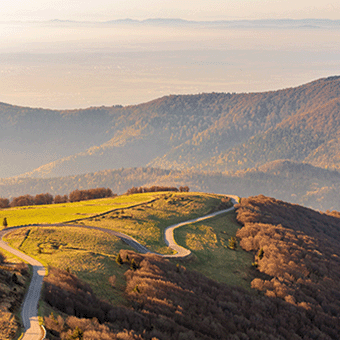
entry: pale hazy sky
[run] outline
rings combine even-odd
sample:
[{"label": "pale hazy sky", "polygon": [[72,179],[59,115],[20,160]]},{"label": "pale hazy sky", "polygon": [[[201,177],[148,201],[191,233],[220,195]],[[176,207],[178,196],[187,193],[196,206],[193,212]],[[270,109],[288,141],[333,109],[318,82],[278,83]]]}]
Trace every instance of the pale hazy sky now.
[{"label": "pale hazy sky", "polygon": [[[0,0],[0,102],[24,106],[54,108],[76,108],[93,106],[123,104],[137,104],[169,94],[191,94],[205,92],[250,92],[274,90],[299,85],[323,77],[340,74],[340,31],[337,27],[320,29],[306,27],[278,29],[272,28],[231,28],[178,26],[170,27],[142,25],[76,25],[33,23],[26,21],[45,21],[54,19],[82,21],[105,21],[118,19],[179,18],[190,20],[216,20],[301,18],[340,19],[340,0],[334,0],[174,0]],[[15,20],[27,23],[11,23]]]},{"label": "pale hazy sky", "polygon": [[53,19],[72,20],[96,20],[101,21],[126,18],[141,19],[160,17],[165,18],[181,18],[189,20],[250,19],[289,18],[293,19],[310,18],[317,18],[340,19],[340,0],[328,0],[324,1],[316,0],[195,0],[71,0],[0,0],[0,21],[17,20],[49,20]]}]

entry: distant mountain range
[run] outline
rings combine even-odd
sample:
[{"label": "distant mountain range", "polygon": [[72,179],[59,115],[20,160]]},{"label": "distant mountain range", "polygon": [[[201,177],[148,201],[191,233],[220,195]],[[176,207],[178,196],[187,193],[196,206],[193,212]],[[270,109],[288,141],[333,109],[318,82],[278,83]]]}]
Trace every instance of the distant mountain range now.
[{"label": "distant mountain range", "polygon": [[340,211],[340,172],[332,171],[315,167],[311,165],[282,160],[267,163],[261,167],[224,174],[216,172],[206,172],[169,170],[146,167],[107,170],[72,176],[48,178],[17,178],[0,179],[0,191],[2,197],[14,197],[26,194],[34,195],[47,192],[53,195],[62,194],[67,194],[74,190],[101,187],[110,187],[115,193],[122,194],[132,187],[159,185],[180,187],[179,186],[188,185],[191,191],[237,194],[242,197],[255,195],[260,193],[323,211],[330,210]]},{"label": "distant mountain range", "polygon": [[224,172],[256,167],[278,159],[287,159],[298,162],[306,162],[316,166],[331,169],[340,169],[339,139],[340,135],[340,76],[322,79],[294,88],[270,92],[234,94],[228,93],[215,93],[192,95],[171,95],[144,104],[129,106],[102,107],[68,111],[58,111],[18,107],[0,103],[0,147],[4,162],[1,166],[0,177],[9,177],[20,175],[31,177],[56,177],[74,175],[114,168],[149,166],[166,169],[215,171]]},{"label": "distant mountain range", "polygon": [[[0,184],[19,182],[26,178],[48,178],[72,176],[112,169],[148,167],[181,171],[181,176],[188,171],[209,177],[217,173],[226,178],[245,178],[251,174],[259,173],[268,178],[268,162],[271,170],[274,164],[280,164],[280,172],[289,170],[296,178],[303,177],[307,164],[313,165],[313,178],[317,179],[316,173],[333,178],[326,186],[330,188],[338,183],[340,164],[340,77],[336,76],[317,80],[295,88],[259,93],[207,93],[195,95],[171,95],[140,105],[104,107],[61,111],[29,108],[0,104],[0,151],[2,162],[0,169],[0,178],[19,176],[19,179],[3,180]],[[198,190],[211,190],[209,186],[201,185],[193,181]],[[309,191],[309,197],[313,189],[309,185],[296,195]],[[4,196],[7,191],[0,185],[0,196]],[[274,163],[279,160],[288,160],[290,163]],[[284,171],[283,164],[290,164]],[[273,182],[272,192],[277,191]],[[276,198],[293,201],[281,196]],[[316,190],[321,189],[317,182]],[[271,195],[269,191],[263,194]]]},{"label": "distant mountain range", "polygon": [[116,26],[147,26],[152,27],[163,26],[188,28],[193,27],[236,29],[258,28],[281,29],[331,29],[336,30],[340,28],[340,20],[305,18],[307,19],[269,19],[247,20],[221,20],[199,21],[187,20],[179,18],[150,18],[142,20],[139,20],[128,18],[103,21],[87,21],[67,20],[55,19],[47,21],[12,21],[11,24],[18,24],[63,26],[95,26],[99,27]]},{"label": "distant mountain range", "polygon": [[319,28],[340,28],[340,20],[320,19],[272,19],[250,20],[225,20],[203,21],[194,21],[177,18],[151,18],[143,20],[137,20],[129,18],[124,19],[119,19],[99,22],[95,21],[83,21],[61,20],[56,19],[49,21],[49,23],[56,24],[75,24],[110,25],[129,25],[174,26],[184,26],[188,27],[193,26],[218,27],[235,28],[262,28]]}]

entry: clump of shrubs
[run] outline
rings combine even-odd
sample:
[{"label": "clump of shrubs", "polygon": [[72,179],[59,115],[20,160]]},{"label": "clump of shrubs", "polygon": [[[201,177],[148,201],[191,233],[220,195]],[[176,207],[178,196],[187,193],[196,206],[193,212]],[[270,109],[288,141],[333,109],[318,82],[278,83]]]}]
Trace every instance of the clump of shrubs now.
[{"label": "clump of shrubs", "polygon": [[5,209],[11,207],[23,206],[40,205],[59,204],[61,203],[72,202],[111,197],[117,196],[115,195],[110,188],[92,188],[94,189],[80,190],[76,190],[72,191],[69,195],[58,195],[54,196],[48,193],[44,193],[38,194],[34,196],[29,195],[25,195],[14,197],[11,201],[6,198],[0,198],[0,209]]},{"label": "clump of shrubs", "polygon": [[189,192],[189,190],[190,190],[188,186],[180,186],[179,188],[175,187],[163,186],[152,186],[150,187],[133,187],[127,190],[126,194],[146,193],[147,192],[163,192],[167,191],[180,192]]}]

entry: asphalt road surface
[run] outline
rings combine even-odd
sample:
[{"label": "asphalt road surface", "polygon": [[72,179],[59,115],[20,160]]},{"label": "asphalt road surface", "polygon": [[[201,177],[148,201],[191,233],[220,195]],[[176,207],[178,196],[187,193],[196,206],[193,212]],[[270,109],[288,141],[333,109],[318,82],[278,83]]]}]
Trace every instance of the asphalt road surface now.
[{"label": "asphalt road surface", "polygon": [[41,340],[44,334],[42,329],[39,324],[38,320],[37,311],[37,307],[40,295],[43,279],[46,273],[46,271],[42,264],[38,261],[23,253],[7,245],[2,239],[5,234],[19,228],[8,228],[0,232],[0,247],[15,255],[33,266],[33,274],[31,282],[23,304],[21,313],[23,322],[25,330],[24,336],[20,340]]},{"label": "asphalt road surface", "polygon": [[164,233],[165,243],[172,249],[176,251],[176,254],[170,255],[160,255],[167,258],[183,258],[189,256],[191,253],[191,251],[177,244],[174,239],[174,229],[181,227],[185,225],[202,221],[230,211],[234,210],[234,207],[233,207],[223,210],[201,217],[187,221],[183,222],[167,227]]}]

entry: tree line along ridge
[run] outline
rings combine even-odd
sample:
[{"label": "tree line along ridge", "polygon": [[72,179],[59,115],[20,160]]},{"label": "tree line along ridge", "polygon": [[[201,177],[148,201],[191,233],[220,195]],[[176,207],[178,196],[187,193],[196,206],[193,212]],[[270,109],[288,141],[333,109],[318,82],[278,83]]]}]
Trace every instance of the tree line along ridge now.
[{"label": "tree line along ridge", "polygon": [[[75,190],[69,193],[69,195],[58,195],[54,196],[49,193],[44,193],[38,194],[34,196],[28,194],[15,197],[10,201],[8,198],[0,198],[0,209],[4,209],[12,207],[24,206],[57,204],[71,202],[77,202],[87,200],[114,197],[118,194],[114,194],[110,188],[91,188],[93,189],[81,190]],[[152,186],[150,187],[133,187],[127,190],[126,194],[169,191],[178,192],[189,192],[189,187],[187,186],[174,187],[162,186]]]}]

